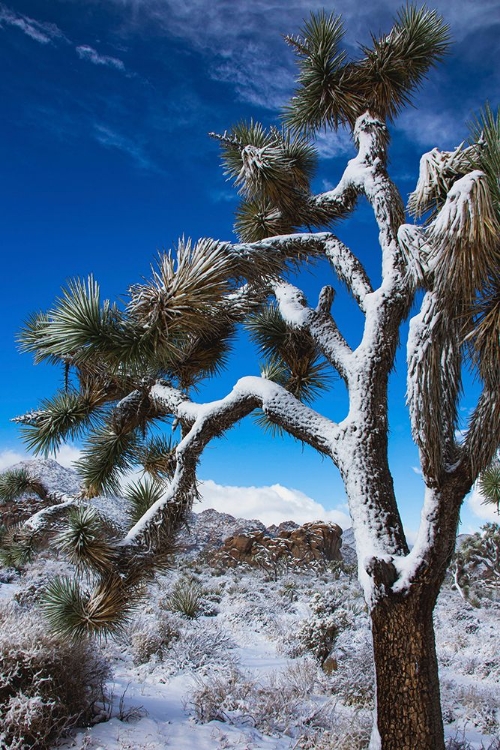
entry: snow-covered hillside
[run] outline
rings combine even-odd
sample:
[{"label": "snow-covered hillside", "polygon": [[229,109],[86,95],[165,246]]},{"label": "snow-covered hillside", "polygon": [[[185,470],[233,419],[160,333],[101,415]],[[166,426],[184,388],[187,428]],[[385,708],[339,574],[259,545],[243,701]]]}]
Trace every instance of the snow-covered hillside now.
[{"label": "snow-covered hillside", "polygon": [[[95,645],[109,663],[112,671],[96,719],[105,720],[77,731],[59,747],[102,750],[210,750],[217,748],[257,750],[314,749],[356,750],[368,746],[373,690],[369,625],[362,595],[352,566],[329,561],[277,572],[240,565],[231,568],[209,563],[208,552],[237,530],[263,530],[259,524],[212,511],[193,516],[181,540],[183,548],[172,571],[159,577],[119,638]],[[475,609],[447,585],[442,594],[435,614],[446,728],[450,750],[470,748],[500,748],[500,660],[498,644],[500,602],[485,600]],[[61,558],[46,550],[20,575],[4,570],[0,590],[0,619],[40,618],[36,606],[44,584],[70,568]],[[68,493],[70,476],[61,473],[64,489]],[[57,467],[45,464],[50,470],[56,483]],[[107,504],[119,508],[117,498]],[[352,556],[350,544],[342,549]]]}]

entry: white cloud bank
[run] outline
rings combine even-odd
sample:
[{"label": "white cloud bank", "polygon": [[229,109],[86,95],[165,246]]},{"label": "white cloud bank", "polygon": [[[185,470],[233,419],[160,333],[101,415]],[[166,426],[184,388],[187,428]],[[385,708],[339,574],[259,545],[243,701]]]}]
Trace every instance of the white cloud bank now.
[{"label": "white cloud bank", "polygon": [[288,520],[292,520],[299,524],[312,521],[320,520],[333,522],[338,524],[344,529],[351,526],[351,521],[348,515],[340,510],[327,510],[319,503],[298,490],[285,487],[279,484],[257,487],[226,486],[220,485],[211,480],[205,480],[200,483],[199,489],[202,501],[195,503],[194,510],[200,512],[209,508],[232,515],[238,518],[257,519],[263,522],[267,526]]},{"label": "white cloud bank", "polygon": [[484,498],[476,486],[475,486],[466,502],[469,509],[473,514],[485,522],[500,523],[500,517],[494,504],[484,504]]},{"label": "white cloud bank", "polygon": [[[73,463],[81,457],[81,450],[78,448],[69,444],[63,444],[54,457],[54,458],[62,467],[73,469]],[[7,469],[22,461],[33,459],[34,457],[24,453],[10,449],[5,449],[0,452],[0,471]]]}]

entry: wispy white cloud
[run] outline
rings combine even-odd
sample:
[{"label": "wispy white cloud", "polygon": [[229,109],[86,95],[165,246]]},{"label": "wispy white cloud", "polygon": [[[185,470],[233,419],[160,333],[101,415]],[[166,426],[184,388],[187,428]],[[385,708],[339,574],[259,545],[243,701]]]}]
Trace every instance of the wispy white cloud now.
[{"label": "wispy white cloud", "polygon": [[120,134],[106,125],[94,124],[94,134],[97,140],[101,145],[122,151],[132,157],[139,166],[146,169],[150,169],[154,168],[150,160],[145,154],[141,145],[126,136]]},{"label": "wispy white cloud", "polygon": [[351,153],[354,155],[354,151],[353,142],[350,134],[345,128],[338,131],[319,131],[315,136],[315,145],[318,151],[319,156],[325,159],[333,158]]},{"label": "wispy white cloud", "polygon": [[99,54],[95,49],[88,45],[76,46],[75,50],[79,57],[96,65],[111,67],[121,71],[125,71],[125,65],[120,59],[110,56]]},{"label": "wispy white cloud", "polygon": [[[219,0],[214,4],[203,0],[127,0],[107,0],[120,9],[122,25],[133,31],[138,27],[156,35],[160,34],[181,39],[192,48],[210,55],[214,59],[210,66],[213,76],[232,83],[242,99],[272,109],[280,106],[291,93],[294,81],[293,55],[279,39],[285,34],[297,32],[311,11],[318,11],[324,7],[324,0],[296,0],[292,3],[277,4],[267,0]],[[342,15],[346,30],[346,42],[356,55],[358,42],[369,43],[371,30],[376,34],[386,32],[402,5],[401,0],[373,0],[369,3],[350,0],[335,0],[335,11]],[[436,8],[450,25],[452,38],[459,43],[471,33],[480,34],[482,29],[490,29],[492,20],[498,12],[498,0],[483,0],[479,3],[468,0],[434,0],[431,8]]]},{"label": "wispy white cloud", "polygon": [[228,486],[220,485],[211,480],[204,480],[199,486],[201,501],[194,506],[194,511],[199,512],[208,508],[214,508],[220,512],[228,513],[236,517],[261,520],[265,525],[277,524],[286,520],[291,520],[301,524],[305,522],[320,520],[335,522],[345,529],[352,525],[349,516],[341,510],[327,510],[319,503],[298,490],[285,487],[279,484],[257,487]]},{"label": "wispy white cloud", "polygon": [[15,27],[34,40],[42,44],[49,44],[56,40],[66,40],[64,34],[55,24],[46,22],[41,22],[12,10],[3,4],[0,4],[0,27],[7,25]]},{"label": "wispy white cloud", "polygon": [[441,111],[424,111],[420,110],[408,109],[401,114],[398,120],[398,128],[406,133],[409,139],[420,146],[452,150],[461,142],[466,134],[464,122],[467,118],[467,113],[462,117],[456,113]]}]

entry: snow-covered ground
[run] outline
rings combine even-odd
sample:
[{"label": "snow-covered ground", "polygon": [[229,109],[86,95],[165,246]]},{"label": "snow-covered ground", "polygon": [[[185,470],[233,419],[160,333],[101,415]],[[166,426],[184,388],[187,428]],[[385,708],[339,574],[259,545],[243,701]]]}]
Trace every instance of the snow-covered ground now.
[{"label": "snow-covered ground", "polygon": [[[98,723],[78,730],[56,747],[101,750],[211,750],[215,748],[261,750],[360,750],[366,747],[370,731],[373,685],[368,617],[353,566],[330,563],[280,573],[238,565],[232,569],[208,562],[207,549],[216,546],[237,527],[260,528],[258,522],[237,521],[230,516],[209,511],[192,518],[191,529],[182,536],[184,550],[172,571],[159,577],[119,638],[96,644],[112,668]],[[446,733],[453,749],[500,748],[500,693],[499,600],[486,599],[475,609],[447,584],[441,594],[435,616]],[[0,611],[10,599],[23,609],[32,609],[44,584],[65,571],[65,561],[46,551],[29,566],[23,576],[4,571],[0,582]],[[192,618],[182,613],[194,599]],[[346,547],[346,556],[352,564],[353,549]]]},{"label": "snow-covered ground", "polygon": [[[179,561],[178,568],[152,585],[149,599],[138,611],[124,634],[99,646],[113,668],[104,713],[111,719],[79,731],[59,747],[125,750],[238,748],[276,750],[321,747],[320,735],[327,733],[331,747],[348,750],[365,747],[369,728],[373,680],[370,663],[368,621],[358,585],[351,573],[341,573],[336,581],[330,570],[289,573],[273,582],[262,571],[237,568],[221,573],[192,556]],[[467,740],[473,748],[489,747],[494,739],[499,740],[500,666],[498,643],[499,604],[492,603],[477,610],[464,603],[457,593],[446,587],[436,609],[436,629],[440,658],[446,735]],[[315,644],[321,642],[334,606],[333,620],[339,629],[332,652],[336,661],[328,675],[314,657]],[[173,610],[170,598],[178,580],[181,590],[192,585],[199,598],[199,615],[191,619]],[[27,574],[22,586],[37,590],[56,569],[55,561],[38,562]],[[0,596],[7,597],[19,591],[19,580],[0,585]]]}]

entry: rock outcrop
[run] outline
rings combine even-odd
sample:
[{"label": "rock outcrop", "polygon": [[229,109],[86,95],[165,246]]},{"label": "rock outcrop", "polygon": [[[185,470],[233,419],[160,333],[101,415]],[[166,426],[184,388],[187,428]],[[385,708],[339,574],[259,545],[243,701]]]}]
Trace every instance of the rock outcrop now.
[{"label": "rock outcrop", "polygon": [[235,533],[225,539],[220,549],[213,554],[213,560],[227,566],[235,566],[241,563],[262,567],[269,567],[274,564],[287,563],[296,566],[307,565],[315,561],[341,561],[342,530],[338,525],[319,521],[306,523],[301,526],[284,524],[277,528],[274,535],[270,529]]}]

